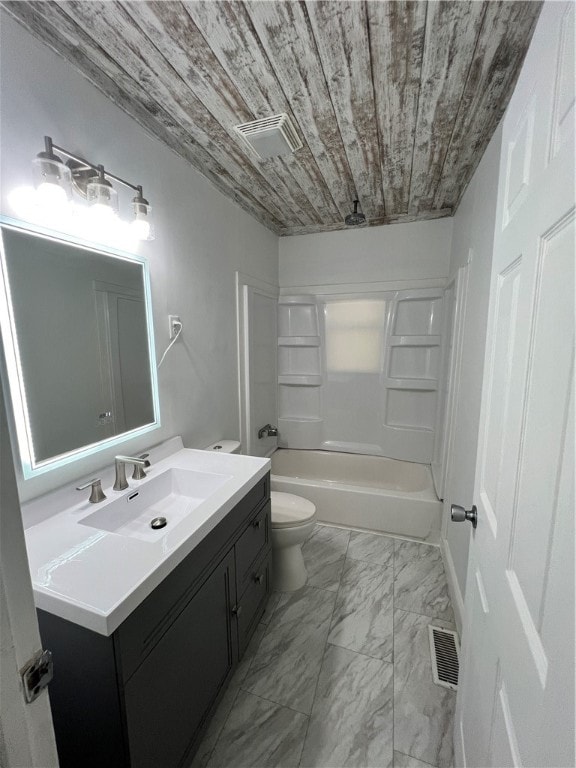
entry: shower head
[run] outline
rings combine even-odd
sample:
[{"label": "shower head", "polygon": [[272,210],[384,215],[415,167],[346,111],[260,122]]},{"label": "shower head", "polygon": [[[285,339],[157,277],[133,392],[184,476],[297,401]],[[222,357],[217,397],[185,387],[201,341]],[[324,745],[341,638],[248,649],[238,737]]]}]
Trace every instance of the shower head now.
[{"label": "shower head", "polygon": [[358,211],[359,200],[354,200],[354,211],[350,214],[345,217],[345,224],[348,226],[354,226],[362,224],[366,222],[366,217],[363,213]]}]

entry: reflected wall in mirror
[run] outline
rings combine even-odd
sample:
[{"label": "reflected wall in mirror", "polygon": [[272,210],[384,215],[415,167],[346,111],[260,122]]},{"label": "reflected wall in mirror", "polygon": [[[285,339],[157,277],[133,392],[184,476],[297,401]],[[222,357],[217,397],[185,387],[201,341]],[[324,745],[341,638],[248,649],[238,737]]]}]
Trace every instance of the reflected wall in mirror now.
[{"label": "reflected wall in mirror", "polygon": [[24,477],[43,472],[159,426],[157,386],[147,263],[139,256],[103,251],[38,232],[33,232],[5,223],[1,225],[2,245],[2,305],[0,319],[15,424]]}]

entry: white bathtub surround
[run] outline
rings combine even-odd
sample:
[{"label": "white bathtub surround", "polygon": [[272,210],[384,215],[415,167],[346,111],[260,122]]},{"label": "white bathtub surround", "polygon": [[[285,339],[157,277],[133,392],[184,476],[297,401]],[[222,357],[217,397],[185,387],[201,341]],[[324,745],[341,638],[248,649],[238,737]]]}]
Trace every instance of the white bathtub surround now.
[{"label": "white bathtub surround", "polygon": [[[315,575],[331,589],[308,586],[296,594],[272,594],[265,626],[261,624],[247,651],[251,660],[247,671],[238,672],[232,681],[234,704],[227,695],[216,716],[217,726],[207,734],[192,767],[285,766],[344,768],[374,766],[405,768],[449,767],[452,759],[452,727],[455,692],[432,684],[427,628],[430,623],[452,626],[438,617],[436,601],[421,602],[425,615],[397,609],[397,596],[402,591],[400,578],[405,558],[401,551],[407,542],[378,535],[319,526],[309,542],[316,541],[309,554],[316,559]],[[420,565],[429,565],[435,579],[445,588],[445,576],[436,569],[438,547],[422,544],[418,554]],[[336,576],[335,562],[342,573]],[[377,657],[384,648],[385,658]]]},{"label": "white bathtub surround", "polygon": [[[38,499],[24,507],[25,535],[36,606],[103,635],[110,635],[120,624],[226,515],[243,496],[269,470],[270,460],[229,454],[183,449],[181,438],[174,438],[165,445],[150,451],[151,465],[146,479],[139,481],[129,480],[130,487],[121,493],[113,491],[111,472],[103,474],[103,489],[108,499],[98,504],[88,503],[88,491],[80,493],[66,488],[52,493],[44,500]],[[135,492],[148,493],[153,484],[162,484],[164,474],[173,471],[194,472],[195,484],[203,478],[217,480],[210,493],[203,501],[186,492],[184,499],[192,513],[183,513],[175,524],[170,525],[170,513],[167,527],[159,530],[156,541],[151,540],[145,525],[145,536],[130,523],[113,531],[115,516],[107,516],[108,508],[128,500]],[[163,512],[150,512],[150,519]],[[172,509],[176,501],[170,496]],[[75,503],[68,503],[72,494]]]},{"label": "white bathtub surround", "polygon": [[272,490],[298,494],[307,498],[315,504],[319,521],[415,538],[435,543],[439,540],[441,505],[434,492],[431,473],[428,466],[381,457],[318,451],[302,451],[280,449],[272,455]]},{"label": "white bathtub surround", "polygon": [[443,290],[415,285],[408,290],[378,290],[377,286],[333,295],[322,295],[313,288],[305,295],[280,295],[278,310],[278,364],[280,445],[285,448],[320,449],[378,455],[418,462],[431,462],[436,428],[438,378],[443,322]]}]

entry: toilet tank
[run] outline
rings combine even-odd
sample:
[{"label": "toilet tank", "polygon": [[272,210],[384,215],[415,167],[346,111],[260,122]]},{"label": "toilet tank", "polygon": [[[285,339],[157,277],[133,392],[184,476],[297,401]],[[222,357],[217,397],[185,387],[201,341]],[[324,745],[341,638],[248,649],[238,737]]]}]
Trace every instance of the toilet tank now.
[{"label": "toilet tank", "polygon": [[221,453],[240,453],[241,445],[239,441],[231,440],[220,440],[206,447],[204,450],[220,452]]}]

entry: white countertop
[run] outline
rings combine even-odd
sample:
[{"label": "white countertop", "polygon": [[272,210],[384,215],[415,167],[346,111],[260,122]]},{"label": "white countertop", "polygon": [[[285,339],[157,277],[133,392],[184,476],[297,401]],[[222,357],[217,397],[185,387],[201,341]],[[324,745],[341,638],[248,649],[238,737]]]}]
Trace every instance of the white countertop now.
[{"label": "white countertop", "polygon": [[[88,500],[89,490],[71,497],[69,489],[63,489],[24,505],[25,536],[36,607],[107,636],[112,634],[131,613],[226,515],[270,469],[269,459],[197,450],[184,449],[180,439],[168,441],[174,452],[167,456],[165,448],[156,454],[165,457],[155,461],[155,453],[151,451],[152,467],[147,471],[149,479],[169,469],[186,469],[230,475],[229,479],[186,517],[164,533],[158,541],[148,541],[93,528],[78,522],[120,497],[132,492],[147,481],[128,480],[131,487],[121,492],[112,491],[112,481],[102,487],[108,499],[98,504],[90,504]],[[70,497],[76,502],[69,505]]]}]

